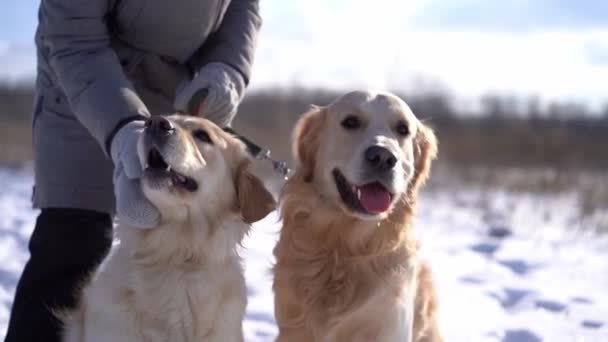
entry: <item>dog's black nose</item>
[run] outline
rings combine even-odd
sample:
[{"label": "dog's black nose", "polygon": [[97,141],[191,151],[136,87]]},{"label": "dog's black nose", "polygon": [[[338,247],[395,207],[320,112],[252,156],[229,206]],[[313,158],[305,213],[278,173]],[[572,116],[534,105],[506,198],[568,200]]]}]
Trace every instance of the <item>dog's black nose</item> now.
[{"label": "dog's black nose", "polygon": [[365,150],[365,159],[370,167],[378,171],[382,172],[387,171],[393,169],[397,162],[397,157],[387,149],[383,147],[375,145],[370,147]]},{"label": "dog's black nose", "polygon": [[175,128],[172,122],[166,118],[160,115],[156,115],[148,119],[145,124],[146,129],[150,134],[159,135],[167,135],[173,133]]}]

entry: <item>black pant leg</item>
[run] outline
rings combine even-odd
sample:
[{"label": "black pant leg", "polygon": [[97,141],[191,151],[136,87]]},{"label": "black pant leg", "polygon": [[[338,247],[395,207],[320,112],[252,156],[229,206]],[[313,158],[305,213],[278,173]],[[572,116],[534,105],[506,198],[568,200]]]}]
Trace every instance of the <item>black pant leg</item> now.
[{"label": "black pant leg", "polygon": [[43,209],[38,217],[34,231],[29,241],[30,258],[25,267],[17,286],[5,342],[60,342],[61,325],[50,309],[72,308],[76,305],[79,286],[91,273],[107,253],[112,243],[112,220],[110,214],[78,209],[56,209]]}]

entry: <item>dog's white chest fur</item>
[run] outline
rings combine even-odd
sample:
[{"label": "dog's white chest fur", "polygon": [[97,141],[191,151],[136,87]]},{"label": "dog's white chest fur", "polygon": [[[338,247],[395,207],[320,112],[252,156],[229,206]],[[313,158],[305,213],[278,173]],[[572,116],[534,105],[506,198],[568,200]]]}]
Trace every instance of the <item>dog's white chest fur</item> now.
[{"label": "dog's white chest fur", "polygon": [[[246,289],[240,261],[233,247],[220,258],[195,258],[190,262],[175,265],[156,262],[143,264],[138,263],[131,246],[127,243],[115,245],[83,292],[80,310],[66,322],[65,342],[138,341],[154,342],[209,341],[243,341],[241,325],[246,305]],[[227,239],[221,231],[217,236],[207,237],[206,242],[218,246],[214,238]],[[227,227],[227,233],[241,227]],[[234,247],[240,238],[235,236],[232,244]],[[210,246],[208,251],[214,252]]]},{"label": "dog's white chest fur", "polygon": [[341,318],[339,323],[331,327],[321,341],[325,342],[330,342],[344,340],[345,333],[349,341],[356,342],[366,342],[370,341],[387,342],[407,342],[412,341],[414,298],[412,289],[414,284],[411,280],[406,281],[408,290],[404,294],[395,299],[395,289],[388,287],[380,287],[377,292],[366,301],[363,305],[346,316]]},{"label": "dog's white chest fur", "polygon": [[[161,328],[159,332],[168,341],[183,341],[222,340],[218,338],[211,338],[221,332],[221,321],[226,316],[242,317],[246,303],[246,292],[240,266],[237,260],[231,260],[221,265],[210,265],[197,270],[170,270],[154,274],[140,275],[141,292],[136,294],[133,305],[146,311],[132,313],[142,316],[142,320],[146,320],[145,326],[157,326]],[[239,326],[226,327],[232,330]]]}]

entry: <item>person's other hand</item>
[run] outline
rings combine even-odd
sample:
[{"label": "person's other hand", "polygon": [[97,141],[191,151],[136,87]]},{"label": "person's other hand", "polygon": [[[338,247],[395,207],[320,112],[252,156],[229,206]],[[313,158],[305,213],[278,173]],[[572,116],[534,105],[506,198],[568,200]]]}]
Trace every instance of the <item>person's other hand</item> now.
[{"label": "person's other hand", "polygon": [[242,98],[245,86],[244,80],[240,73],[233,68],[223,63],[216,62],[208,64],[201,68],[198,74],[191,80],[184,81],[177,89],[174,105],[175,109],[208,119],[212,121],[221,127],[225,127],[229,126],[236,113],[237,108]]},{"label": "person's other hand", "polygon": [[132,227],[141,228],[153,228],[157,226],[160,220],[160,214],[156,207],[145,197],[142,191],[140,181],[143,171],[137,152],[138,137],[142,134],[144,126],[144,121],[137,120],[127,124],[118,131],[112,140],[110,150],[111,157],[114,163],[114,172],[113,177],[116,200],[116,213],[120,222]]}]

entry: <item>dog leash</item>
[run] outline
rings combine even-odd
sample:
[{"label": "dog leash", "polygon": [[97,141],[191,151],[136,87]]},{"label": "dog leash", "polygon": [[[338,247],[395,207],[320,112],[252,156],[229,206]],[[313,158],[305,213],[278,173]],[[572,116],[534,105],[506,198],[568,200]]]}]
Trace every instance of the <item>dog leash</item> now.
[{"label": "dog leash", "polygon": [[[271,163],[274,170],[280,174],[286,179],[290,171],[288,164],[284,161],[278,160],[271,157],[271,150],[263,148],[247,138],[238,133],[230,127],[224,127],[223,130],[232,135],[244,143],[248,151],[255,159],[266,160]],[[208,89],[204,88],[197,91],[192,97],[188,104],[188,113],[199,113],[200,109],[204,103],[205,99],[209,93]]]}]

